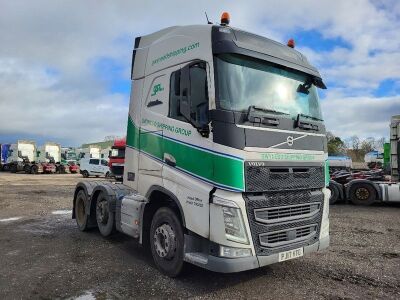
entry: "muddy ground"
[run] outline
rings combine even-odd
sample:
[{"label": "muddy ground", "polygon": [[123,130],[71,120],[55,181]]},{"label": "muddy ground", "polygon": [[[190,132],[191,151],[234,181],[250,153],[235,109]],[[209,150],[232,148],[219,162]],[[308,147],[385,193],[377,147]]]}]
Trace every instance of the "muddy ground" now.
[{"label": "muddy ground", "polygon": [[307,257],[237,274],[218,274],[190,266],[185,276],[178,279],[171,279],[160,274],[156,269],[148,250],[141,248],[135,240],[118,234],[109,239],[103,239],[96,230],[86,233],[79,232],[71,217],[72,195],[76,182],[82,179],[79,175],[33,175],[0,173],[0,299],[51,299],[55,298],[104,299],[148,298],[179,298],[183,297],[236,299],[241,298],[290,299],[400,299],[400,205],[375,205],[371,207],[358,207],[344,204],[331,206],[331,247],[327,251],[313,254]]}]

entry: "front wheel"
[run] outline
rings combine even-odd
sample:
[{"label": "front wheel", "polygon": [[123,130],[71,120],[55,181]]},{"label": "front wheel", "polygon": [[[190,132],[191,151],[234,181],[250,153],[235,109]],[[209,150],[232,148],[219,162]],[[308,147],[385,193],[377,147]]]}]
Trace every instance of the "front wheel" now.
[{"label": "front wheel", "polygon": [[184,237],[181,223],[174,211],[166,207],[161,207],[156,212],[152,220],[150,231],[150,240],[152,256],[156,265],[160,271],[170,277],[176,277],[182,272],[184,265]]}]

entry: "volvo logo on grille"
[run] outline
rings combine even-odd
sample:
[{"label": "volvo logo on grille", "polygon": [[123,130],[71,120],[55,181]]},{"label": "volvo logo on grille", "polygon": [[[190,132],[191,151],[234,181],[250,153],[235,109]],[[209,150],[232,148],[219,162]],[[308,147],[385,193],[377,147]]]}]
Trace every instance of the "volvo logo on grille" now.
[{"label": "volvo logo on grille", "polygon": [[287,143],[289,146],[293,146],[294,139],[293,136],[288,136],[287,139]]},{"label": "volvo logo on grille", "polygon": [[249,166],[254,167],[258,167],[265,166],[265,162],[253,162],[249,161],[248,164]]}]

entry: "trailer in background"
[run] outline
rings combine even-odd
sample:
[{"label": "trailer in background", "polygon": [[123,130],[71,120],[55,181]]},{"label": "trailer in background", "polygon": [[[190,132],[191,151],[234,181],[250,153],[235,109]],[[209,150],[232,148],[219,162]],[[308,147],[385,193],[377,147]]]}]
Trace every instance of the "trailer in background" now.
[{"label": "trailer in background", "polygon": [[343,170],[351,170],[353,166],[352,165],[352,159],[348,156],[328,156],[329,165],[330,171]]},{"label": "trailer in background", "polygon": [[337,172],[332,174],[329,186],[331,192],[330,203],[333,204],[341,200],[349,201],[357,205],[369,205],[375,202],[400,202],[400,188],[399,177],[400,161],[399,157],[400,151],[400,115],[391,117],[390,132],[390,170],[391,176],[390,180],[386,180],[383,170],[377,170],[366,172],[356,172],[352,173],[348,172]]}]

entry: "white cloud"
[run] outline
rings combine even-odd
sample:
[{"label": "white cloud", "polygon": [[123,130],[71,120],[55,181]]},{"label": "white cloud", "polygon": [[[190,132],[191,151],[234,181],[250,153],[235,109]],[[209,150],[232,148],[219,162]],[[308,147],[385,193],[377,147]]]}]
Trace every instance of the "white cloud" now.
[{"label": "white cloud", "polygon": [[[299,30],[316,30],[326,38],[343,40],[348,47],[339,46],[330,51],[318,52],[303,45],[298,45],[321,70],[322,74],[327,81],[335,84],[329,91],[323,105],[325,111],[342,111],[331,103],[351,104],[353,109],[361,105],[365,110],[376,109],[375,105],[385,103],[393,108],[393,113],[400,112],[399,102],[395,98],[376,99],[372,95],[373,91],[385,79],[400,80],[400,3],[395,0],[356,1],[341,0],[333,1],[305,0],[295,4],[290,0],[272,1],[188,1],[80,1],[0,1],[0,107],[1,123],[0,134],[32,133],[38,135],[60,136],[74,143],[99,139],[112,134],[122,135],[126,127],[127,96],[110,92],[108,79],[100,70],[93,67],[100,58],[107,58],[124,67],[121,74],[112,74],[129,79],[130,58],[134,37],[147,34],[168,26],[176,25],[205,23],[204,10],[212,21],[218,21],[221,11],[230,11],[233,26],[241,28],[281,41]],[[350,120],[354,126],[341,129],[349,120],[327,117],[329,129],[333,128],[345,136],[353,135],[366,124],[357,117]],[[380,114],[381,123],[388,122],[387,114]],[[375,133],[381,136],[384,126]]]},{"label": "white cloud", "polygon": [[322,102],[322,106],[324,113],[324,118],[326,122],[327,129],[337,136],[344,137],[349,137],[353,135],[357,135],[362,138],[373,137],[389,137],[389,132],[390,116],[400,113],[400,96],[394,97],[382,97],[378,99],[367,97],[351,97],[333,98],[329,97]]}]

